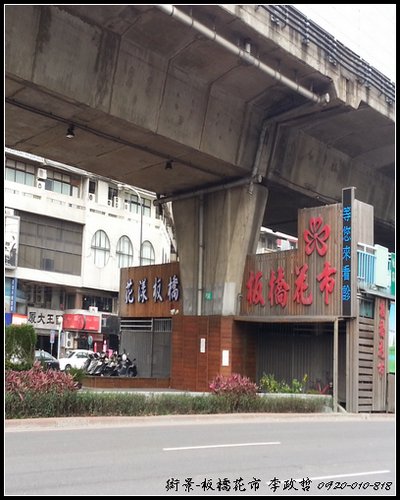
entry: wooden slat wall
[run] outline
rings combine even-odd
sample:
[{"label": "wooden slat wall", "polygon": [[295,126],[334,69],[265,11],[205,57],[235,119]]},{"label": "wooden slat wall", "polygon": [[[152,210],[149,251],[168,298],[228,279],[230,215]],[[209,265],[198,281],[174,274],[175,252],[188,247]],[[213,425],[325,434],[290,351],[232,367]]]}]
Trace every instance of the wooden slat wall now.
[{"label": "wooden slat wall", "polygon": [[[341,203],[324,207],[299,210],[299,232],[298,249],[294,250],[265,254],[251,255],[247,257],[242,288],[241,311],[242,316],[337,316],[341,315],[341,265],[342,253],[341,230],[342,226],[341,209]],[[326,255],[320,256],[315,250],[309,257],[305,252],[306,244],[303,237],[303,229],[309,229],[310,218],[319,216],[323,218],[323,225],[328,224],[331,228],[330,236],[326,241],[328,249]],[[271,305],[268,299],[270,272],[274,271],[276,276],[279,265],[284,271],[284,278],[289,286],[289,293],[286,308],[279,305]],[[306,298],[312,293],[314,299],[310,305],[303,305],[294,301],[294,295],[296,288],[295,281],[297,277],[295,267],[308,264],[307,279],[308,288],[305,293]],[[252,271],[255,275],[258,271],[262,271],[262,288],[265,305],[257,304],[250,304],[247,300],[248,289],[246,285]],[[325,304],[325,293],[320,290],[320,282],[316,277],[323,271],[325,262],[329,262],[330,266],[336,269],[336,273],[331,276],[335,279],[335,286],[328,299],[329,303]]]},{"label": "wooden slat wall", "polygon": [[[358,324],[358,412],[386,411],[386,395],[388,335],[389,320],[388,303],[386,299],[380,298],[375,301],[375,306],[374,319],[359,317]],[[381,319],[379,315],[379,304],[383,302],[385,310],[385,314],[384,325],[385,329],[384,344],[385,368],[385,372],[382,376],[378,370],[378,364],[380,360],[378,353],[380,337],[379,330],[379,324]]]},{"label": "wooden slat wall", "polygon": [[373,368],[374,346],[374,320],[372,319],[360,317],[358,325],[358,399],[358,412],[368,412],[372,411],[373,383]]},{"label": "wooden slat wall", "polygon": [[[389,312],[389,301],[383,298],[378,298],[375,302],[374,336],[373,357],[373,394],[372,411],[386,411],[386,397],[387,383],[388,361]],[[378,368],[378,364],[381,360],[378,355],[380,336],[379,325],[382,319],[384,326],[383,349],[385,369],[383,375],[380,374]],[[382,305],[384,310],[384,319],[380,317],[380,305]]]},{"label": "wooden slat wall", "polygon": [[[180,296],[178,301],[169,301],[167,296],[169,280],[171,276],[175,275],[179,278],[179,262],[173,262],[167,264],[132,267],[121,269],[120,280],[120,317],[146,317],[148,318],[171,317],[170,309],[179,309],[183,314],[182,288],[179,283]],[[162,277],[162,292],[163,302],[155,302],[153,299],[153,285],[156,277]],[[147,277],[147,293],[148,301],[145,303],[138,303],[138,289],[139,281]],[[126,284],[129,279],[132,279],[134,283],[134,294],[135,302],[128,305],[125,301]]]}]

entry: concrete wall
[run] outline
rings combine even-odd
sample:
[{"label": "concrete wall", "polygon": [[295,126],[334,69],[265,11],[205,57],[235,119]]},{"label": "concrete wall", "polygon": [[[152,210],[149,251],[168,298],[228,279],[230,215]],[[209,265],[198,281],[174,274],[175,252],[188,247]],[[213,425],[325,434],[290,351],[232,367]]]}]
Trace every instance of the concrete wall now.
[{"label": "concrete wall", "polygon": [[[249,194],[248,185],[205,195],[202,202],[197,198],[175,201],[173,207],[180,261],[180,270],[183,284],[184,314],[191,315],[199,313],[209,315],[233,315],[238,313],[242,277],[247,254],[255,253],[263,214],[269,191],[256,184],[253,194]],[[203,213],[203,244],[200,250],[199,221],[201,209]],[[213,294],[211,300],[203,298],[206,292]],[[199,286],[202,305],[199,305]],[[199,270],[199,258],[201,262],[201,270]]]}]

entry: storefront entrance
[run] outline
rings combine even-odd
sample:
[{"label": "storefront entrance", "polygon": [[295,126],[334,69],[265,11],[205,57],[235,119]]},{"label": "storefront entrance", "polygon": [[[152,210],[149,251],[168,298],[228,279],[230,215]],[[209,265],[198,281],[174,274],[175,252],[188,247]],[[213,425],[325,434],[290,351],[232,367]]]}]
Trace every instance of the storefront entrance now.
[{"label": "storefront entrance", "polygon": [[[313,390],[317,391],[326,387],[333,379],[333,322],[327,323],[259,323],[249,326],[256,336],[257,351],[256,363],[257,383],[264,374],[272,374],[277,381],[284,381],[289,384],[294,379],[301,381],[307,373],[307,383],[306,390]],[[346,400],[346,323],[342,320],[339,324],[338,369],[338,402],[344,407]]]},{"label": "storefront entrance", "polygon": [[146,318],[142,319],[124,318],[121,321],[121,338],[120,353],[126,351],[129,355],[130,359],[136,358],[138,377],[145,378],[165,378],[170,377],[171,365],[171,338],[172,326],[170,318]]}]

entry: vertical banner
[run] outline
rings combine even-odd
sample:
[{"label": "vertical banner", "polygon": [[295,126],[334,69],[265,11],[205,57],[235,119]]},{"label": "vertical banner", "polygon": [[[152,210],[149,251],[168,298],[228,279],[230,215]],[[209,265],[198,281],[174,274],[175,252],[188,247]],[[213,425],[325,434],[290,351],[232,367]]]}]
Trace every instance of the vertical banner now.
[{"label": "vertical banner", "polygon": [[390,291],[391,295],[395,296],[396,292],[395,291],[395,282],[396,278],[395,263],[395,258],[396,254],[395,253],[391,253],[390,267],[391,285]]},{"label": "vertical banner", "polygon": [[352,294],[356,292],[357,283],[353,283],[352,274],[353,276],[352,266],[357,266],[355,241],[353,241],[354,229],[353,220],[354,212],[353,214],[355,194],[355,187],[351,187],[342,189],[342,316],[353,316],[353,298]]},{"label": "vertical banner", "polygon": [[395,302],[390,302],[389,321],[388,344],[388,368],[389,373],[395,374],[396,362],[396,306]]},{"label": "vertical banner", "polygon": [[12,313],[16,313],[17,309],[16,303],[17,291],[17,278],[11,278],[10,287],[10,312]]},{"label": "vertical banner", "polygon": [[19,233],[20,217],[5,214],[5,233],[4,237],[5,247],[5,268],[9,268],[13,269],[17,267],[17,259],[19,239]]}]

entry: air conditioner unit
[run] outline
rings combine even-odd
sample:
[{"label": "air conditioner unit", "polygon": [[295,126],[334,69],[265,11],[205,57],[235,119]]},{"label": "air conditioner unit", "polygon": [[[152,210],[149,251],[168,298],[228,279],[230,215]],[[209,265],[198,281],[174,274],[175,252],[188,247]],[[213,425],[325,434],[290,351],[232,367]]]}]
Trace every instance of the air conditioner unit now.
[{"label": "air conditioner unit", "polygon": [[91,193],[89,193],[88,196],[88,200],[92,202],[95,201],[95,194]]},{"label": "air conditioner unit", "polygon": [[124,209],[128,211],[130,210],[130,203],[126,203],[125,201],[124,205]]},{"label": "air conditioner unit", "polygon": [[37,172],[37,177],[40,179],[47,179],[47,170],[43,168],[39,168]]},{"label": "air conditioner unit", "polygon": [[40,189],[43,189],[44,191],[45,187],[45,182],[40,180],[39,179],[36,183],[36,187]]},{"label": "air conditioner unit", "polygon": [[98,312],[98,307],[96,306],[89,306],[89,312],[96,313]]},{"label": "air conditioner unit", "polygon": [[73,340],[71,339],[66,339],[65,344],[65,348],[68,349],[72,349],[73,347]]},{"label": "air conditioner unit", "polygon": [[108,200],[108,206],[112,206],[113,205],[112,200]]},{"label": "air conditioner unit", "polygon": [[69,349],[73,348],[73,334],[70,332],[66,332],[65,335],[65,348]]},{"label": "air conditioner unit", "polygon": [[113,202],[115,208],[119,208],[121,199],[118,197],[114,197],[113,200],[114,204]]}]

